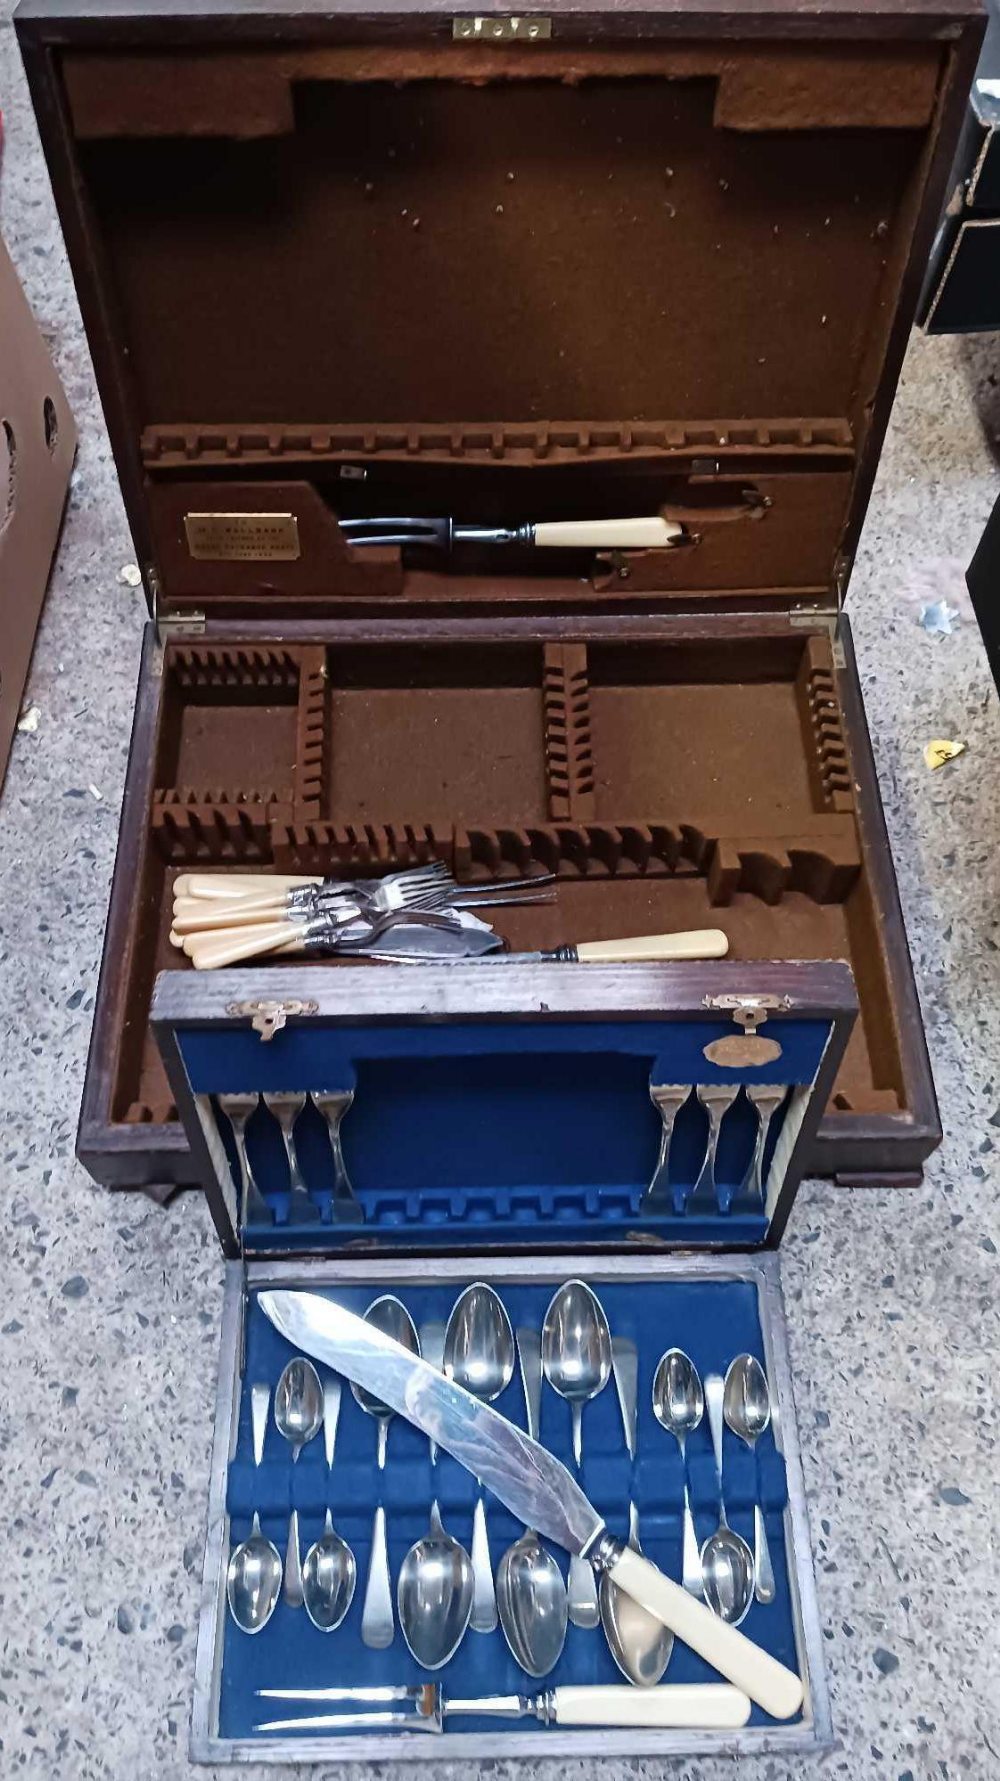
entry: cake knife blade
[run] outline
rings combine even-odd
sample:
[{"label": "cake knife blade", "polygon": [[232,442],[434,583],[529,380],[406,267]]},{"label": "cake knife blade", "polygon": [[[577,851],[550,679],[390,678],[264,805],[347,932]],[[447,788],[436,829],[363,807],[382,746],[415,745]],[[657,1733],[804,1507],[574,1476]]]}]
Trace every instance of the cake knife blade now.
[{"label": "cake knife blade", "polygon": [[660,1572],[651,1562],[613,1536],[566,1467],[553,1455],[500,1414],[335,1301],[314,1292],[278,1288],[262,1290],[257,1296],[261,1310],[291,1343],[362,1387],[423,1431],[484,1484],[519,1520],[603,1570],[629,1595],[772,1716],[783,1720],[798,1712],[804,1695],[800,1678]]}]

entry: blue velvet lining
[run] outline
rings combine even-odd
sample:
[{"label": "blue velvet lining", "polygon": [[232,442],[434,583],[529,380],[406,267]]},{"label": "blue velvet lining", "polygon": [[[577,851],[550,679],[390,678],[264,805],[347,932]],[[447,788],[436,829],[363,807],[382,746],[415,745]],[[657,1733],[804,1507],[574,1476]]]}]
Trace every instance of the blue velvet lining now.
[{"label": "blue velvet lining", "polygon": [[[829,1033],[827,1021],[784,1019],[778,1028],[782,1055],[769,1065],[734,1071],[707,1062],[704,1047],[734,1031],[728,1019],[683,1021],[513,1022],[372,1025],[316,1021],[283,1030],[267,1045],[245,1028],[180,1028],[177,1039],[195,1093],[353,1089],[356,1097],[341,1126],[345,1164],[365,1214],[364,1233],[378,1232],[379,1241],[449,1246],[613,1240],[631,1229],[685,1243],[731,1247],[762,1242],[767,1223],[761,1199],[740,1191],[758,1127],[756,1113],[742,1093],[725,1116],[718,1153],[715,1201],[699,1205],[690,1196],[704,1153],[708,1119],[693,1095],[677,1119],[670,1156],[670,1208],[662,1214],[639,1214],[640,1201],[656,1167],[661,1120],[649,1097],[650,1083],[813,1083]],[[335,1240],[358,1236],[358,1226],[331,1231],[331,1163],[325,1125],[310,1104],[295,1128],[300,1165],[322,1218],[316,1225],[288,1223],[287,1166],[277,1124],[261,1107],[247,1129],[252,1167],[274,1217],[245,1230],[246,1249],[329,1250]],[[788,1103],[771,1122],[765,1167],[780,1134]],[[228,1120],[217,1123],[238,1180]]]},{"label": "blue velvet lining", "polygon": [[[387,1469],[380,1477],[375,1466],[376,1426],[344,1387],[334,1467],[326,1469],[322,1435],[309,1444],[293,1467],[289,1449],[269,1418],[263,1465],[254,1468],[250,1420],[250,1386],[258,1380],[274,1385],[292,1350],[250,1298],[236,1452],[229,1469],[227,1498],[232,1546],[249,1533],[252,1513],[259,1510],[262,1528],[284,1555],[291,1506],[299,1509],[303,1553],[320,1534],[327,1505],[358,1560],[358,1587],[346,1621],[327,1636],[282,1601],[264,1632],[248,1638],[225,1615],[219,1705],[219,1736],[250,1738],[258,1721],[327,1709],[256,1700],[256,1687],[361,1686],[436,1679],[453,1696],[532,1691],[537,1687],[515,1664],[500,1630],[486,1636],[468,1632],[451,1664],[431,1677],[414,1663],[397,1628],[393,1645],[380,1653],[363,1646],[360,1631],[373,1513],[380,1500],[386,1511],[393,1589],[401,1560],[412,1541],[426,1531],[431,1496],[438,1495],[446,1527],[468,1546],[477,1486],[458,1464],[443,1454],[433,1475],[426,1439],[398,1417],[389,1426]],[[684,1347],[702,1373],[722,1372],[737,1353],[748,1350],[764,1361],[756,1288],[740,1280],[647,1282],[632,1280],[599,1288],[613,1333],[635,1340],[640,1360],[637,1461],[627,1459],[614,1383],[584,1409],[582,1485],[613,1531],[625,1535],[630,1496],[638,1508],[643,1549],[671,1576],[680,1578],[682,1467],[677,1443],[655,1420],[651,1407],[652,1379],[659,1356],[668,1346]],[[792,1668],[798,1668],[782,1511],[786,1501],[786,1469],[769,1430],[754,1455],[726,1430],[724,1450],[725,1499],[729,1521],[752,1545],[754,1500],[764,1508],[777,1588],[773,1605],[754,1604],[743,1626],[748,1635]],[[621,1682],[601,1632],[570,1629],[559,1665],[537,1686]],[[718,1524],[718,1493],[707,1419],[687,1442],[688,1479],[699,1542]],[[569,1407],[545,1384],[542,1395],[541,1440],[572,1467]],[[552,1286],[504,1284],[501,1293],[513,1322],[540,1328]],[[456,1287],[408,1287],[400,1294],[417,1323],[448,1319]],[[488,1528],[494,1565],[523,1528],[487,1493]],[[718,1680],[709,1666],[677,1642],[664,1680],[673,1682]],[[512,1420],[525,1424],[518,1373],[497,1404]],[[377,1289],[339,1288],[331,1296],[360,1313],[377,1293]],[[518,1721],[461,1719],[462,1731],[517,1729]],[[756,1707],[751,1724],[771,1723]]]}]

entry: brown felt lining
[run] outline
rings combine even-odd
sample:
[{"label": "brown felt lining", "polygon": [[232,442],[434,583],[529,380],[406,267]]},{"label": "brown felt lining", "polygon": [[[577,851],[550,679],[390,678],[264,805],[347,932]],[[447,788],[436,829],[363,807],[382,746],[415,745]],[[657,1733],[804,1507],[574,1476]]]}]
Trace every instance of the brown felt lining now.
[{"label": "brown felt lining", "polygon": [[901,1076],[877,932],[863,871],[828,641],[821,636],[791,636],[726,643],[567,643],[262,645],[246,651],[194,644],[166,648],[150,839],[137,884],[126,1021],[117,1063],[114,1118],[160,1122],[169,1116],[169,1096],[144,1022],[156,970],[184,964],[168,940],[172,879],[190,866],[360,871],[440,856],[471,878],[547,865],[559,871],[556,905],[494,911],[495,926],[519,950],[632,933],[721,925],[737,958],[850,958],[858,980],[863,1015],[836,1086],[834,1107],[872,1113],[900,1108]]},{"label": "brown felt lining", "polygon": [[[233,607],[282,598],[455,598],[447,576],[414,588],[395,559],[357,565],[338,546],[336,464],[353,454],[367,466],[366,511],[460,512],[471,518],[543,518],[548,510],[621,512],[612,472],[640,450],[663,455],[680,427],[701,456],[728,452],[732,425],[759,439],[753,474],[765,480],[783,441],[835,450],[826,463],[777,468],[762,523],[704,523],[698,548],[634,561],[629,592],[829,587],[849,510],[851,457],[862,451],[925,167],[928,115],[941,61],[934,46],[811,55],[797,49],[686,46],[644,58],[635,45],[628,78],[596,52],[574,51],[571,81],[549,56],[533,64],[553,77],[486,78],[485,86],[447,76],[452,57],[412,53],[396,85],[338,57],[290,66],[275,52],[274,75],[289,110],[278,134],[240,136],[241,71],[220,100],[212,65],[185,112],[183,71],[200,58],[162,58],[148,73],[160,97],[117,117],[130,83],[102,81],[86,56],[66,62],[88,203],[122,339],[163,601]],[[304,547],[293,564],[192,564],[184,546],[184,512],[257,506],[297,513]],[[631,491],[658,508],[689,496],[670,482],[668,464]],[[589,478],[560,485],[550,439],[570,470],[597,453]],[[621,595],[606,566],[585,564],[593,595]]]}]

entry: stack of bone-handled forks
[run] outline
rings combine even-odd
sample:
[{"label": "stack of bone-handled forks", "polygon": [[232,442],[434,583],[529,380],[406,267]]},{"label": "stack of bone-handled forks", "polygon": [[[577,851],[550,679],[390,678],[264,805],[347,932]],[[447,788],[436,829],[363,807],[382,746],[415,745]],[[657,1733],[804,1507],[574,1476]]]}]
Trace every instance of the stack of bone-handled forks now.
[{"label": "stack of bone-handled forks", "polygon": [[314,951],[371,957],[456,956],[473,957],[503,948],[501,938],[474,913],[477,908],[514,903],[552,902],[551,875],[460,885],[441,861],[375,878],[344,880],[262,874],[185,874],[175,881],[171,939],[200,968],[213,968],[260,956]]}]

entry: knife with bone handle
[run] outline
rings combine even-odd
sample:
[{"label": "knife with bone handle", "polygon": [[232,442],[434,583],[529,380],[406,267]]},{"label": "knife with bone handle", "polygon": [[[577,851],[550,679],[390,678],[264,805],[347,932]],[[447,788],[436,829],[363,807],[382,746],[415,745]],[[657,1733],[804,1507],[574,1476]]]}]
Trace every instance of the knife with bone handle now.
[{"label": "knife with bone handle", "polygon": [[788,1719],[800,1710],[804,1693],[801,1678],[665,1576],[649,1560],[612,1535],[566,1466],[509,1420],[329,1297],[302,1290],[264,1289],[256,1295],[261,1310],[296,1349],[322,1361],[418,1427],[486,1486],[522,1523],[593,1564],[735,1686],[776,1719]]}]

